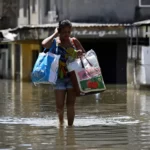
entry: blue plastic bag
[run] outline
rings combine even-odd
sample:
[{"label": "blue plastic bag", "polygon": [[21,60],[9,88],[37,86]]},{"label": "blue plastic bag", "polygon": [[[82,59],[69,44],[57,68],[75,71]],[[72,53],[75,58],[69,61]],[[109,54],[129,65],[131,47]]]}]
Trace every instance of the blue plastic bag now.
[{"label": "blue plastic bag", "polygon": [[55,55],[57,54],[52,53],[53,49],[56,48],[56,43],[55,40],[52,44],[52,46],[47,53],[41,52],[43,53],[39,53],[39,55],[35,64],[32,72],[31,75],[32,82],[35,84],[55,84],[57,79],[58,74],[58,70],[59,64],[60,55]]}]

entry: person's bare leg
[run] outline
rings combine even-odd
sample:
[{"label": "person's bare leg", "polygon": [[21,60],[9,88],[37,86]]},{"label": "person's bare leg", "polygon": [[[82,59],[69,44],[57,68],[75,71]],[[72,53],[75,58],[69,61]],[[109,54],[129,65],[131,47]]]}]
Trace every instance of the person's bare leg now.
[{"label": "person's bare leg", "polygon": [[75,108],[75,102],[76,98],[75,93],[73,89],[67,89],[67,97],[66,101],[67,113],[68,125],[71,126],[72,126],[74,121],[75,112],[74,108],[75,110],[74,106]]},{"label": "person's bare leg", "polygon": [[64,90],[55,90],[55,94],[56,104],[56,110],[58,114],[59,121],[60,125],[63,125],[64,119],[63,121],[64,117],[64,106],[66,91]]}]

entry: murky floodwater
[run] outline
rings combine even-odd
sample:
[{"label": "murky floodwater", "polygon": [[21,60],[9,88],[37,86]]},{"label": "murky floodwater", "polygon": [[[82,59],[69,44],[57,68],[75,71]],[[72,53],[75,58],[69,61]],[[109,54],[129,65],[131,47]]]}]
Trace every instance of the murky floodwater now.
[{"label": "murky floodwater", "polygon": [[94,150],[98,149],[103,150],[124,150],[128,149],[135,150],[146,150],[150,149],[150,91],[143,91],[127,89],[125,86],[107,86],[107,91],[106,91],[100,95],[94,95],[78,98],[76,102],[76,115],[74,125],[74,127],[69,127],[65,126],[59,129],[58,125],[57,116],[55,112],[55,107],[54,94],[52,90],[49,86],[35,87],[31,84],[27,83],[18,83],[2,80],[4,81],[0,81],[0,150],[40,150],[61,149],[63,150],[68,149],[72,150],[85,149],[90,149]]}]

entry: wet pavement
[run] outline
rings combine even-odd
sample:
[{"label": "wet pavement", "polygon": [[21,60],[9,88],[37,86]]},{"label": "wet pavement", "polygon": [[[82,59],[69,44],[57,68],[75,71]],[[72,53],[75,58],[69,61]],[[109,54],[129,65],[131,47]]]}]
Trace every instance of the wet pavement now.
[{"label": "wet pavement", "polygon": [[63,127],[59,127],[58,124],[57,115],[55,111],[55,106],[54,93],[51,87],[47,85],[43,86],[34,86],[30,83],[22,83],[5,80],[1,80],[0,83],[0,150],[51,150],[49,149],[72,150],[88,149],[95,150],[150,150],[150,94],[149,89],[145,90],[134,90],[123,85],[106,85],[108,90],[100,94],[85,96],[76,100],[76,115],[73,128],[66,125]]}]

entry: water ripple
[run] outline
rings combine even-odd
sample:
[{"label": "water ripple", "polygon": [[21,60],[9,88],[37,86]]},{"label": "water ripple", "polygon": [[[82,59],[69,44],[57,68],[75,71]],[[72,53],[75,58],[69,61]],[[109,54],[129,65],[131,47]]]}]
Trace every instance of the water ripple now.
[{"label": "water ripple", "polygon": [[[136,124],[140,122],[139,120],[135,120],[135,119],[129,116],[125,116],[111,117],[102,117],[100,118],[93,116],[81,118],[82,117],[77,116],[75,119],[74,126],[91,126],[104,125],[108,126],[117,125],[129,125]],[[53,117],[39,118],[19,118],[7,117],[4,117],[0,118],[0,124],[20,124],[25,125],[40,126],[57,126],[58,120],[57,122],[57,118]]]}]

